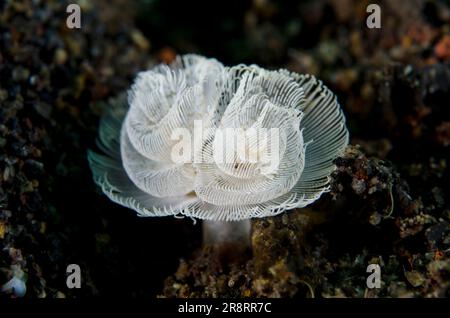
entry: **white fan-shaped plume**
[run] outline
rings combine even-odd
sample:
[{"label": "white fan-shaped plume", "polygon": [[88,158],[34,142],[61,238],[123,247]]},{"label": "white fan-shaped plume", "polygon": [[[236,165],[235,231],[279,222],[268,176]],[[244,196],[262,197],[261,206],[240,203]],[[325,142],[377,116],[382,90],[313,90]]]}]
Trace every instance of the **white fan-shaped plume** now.
[{"label": "white fan-shaped plume", "polygon": [[[341,154],[348,143],[348,131],[345,125],[345,118],[334,94],[313,76],[291,73],[285,70],[268,71],[258,67],[241,65],[229,68],[214,60],[195,55],[179,56],[170,66],[161,65],[138,75],[128,94],[128,100],[123,96],[116,99],[100,123],[98,145],[103,154],[90,151],[88,157],[95,181],[113,201],[136,210],[142,216],[182,215],[211,220],[235,220],[276,215],[286,210],[305,206],[317,200],[328,189],[330,173],[334,170],[333,160]],[[178,141],[171,138],[175,129],[185,129],[193,139],[190,160],[181,162],[172,159],[173,150]],[[203,130],[199,138],[196,134],[196,123],[201,123]],[[227,131],[237,132],[228,140]]]}]

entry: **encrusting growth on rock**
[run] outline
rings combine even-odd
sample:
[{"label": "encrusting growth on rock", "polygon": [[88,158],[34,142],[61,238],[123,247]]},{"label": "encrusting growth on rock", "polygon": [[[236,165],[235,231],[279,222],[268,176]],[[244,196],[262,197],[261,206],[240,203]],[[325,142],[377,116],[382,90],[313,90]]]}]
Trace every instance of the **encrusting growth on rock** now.
[{"label": "encrusting growth on rock", "polygon": [[[214,256],[214,250],[207,246],[202,248],[192,259],[182,260],[176,274],[167,278],[162,296],[167,297],[295,297],[376,297],[412,295],[444,295],[447,288],[444,277],[450,273],[450,262],[437,258],[432,252],[429,258],[411,259],[412,255],[406,254],[407,242],[399,239],[408,235],[413,238],[420,234],[421,221],[407,221],[412,217],[426,216],[421,211],[419,201],[412,198],[407,184],[389,163],[375,158],[369,158],[357,147],[349,146],[343,157],[336,160],[337,169],[332,175],[331,192],[312,206],[271,218],[252,220],[252,230],[251,243],[253,252],[233,263],[221,264]],[[365,285],[366,266],[373,263],[382,264],[384,280],[381,289],[366,290]],[[431,219],[434,224],[426,233],[430,244],[442,247],[445,242],[443,233],[448,232],[448,224]],[[430,278],[418,277],[414,270],[424,267]],[[359,188],[354,189],[355,180],[361,180]],[[402,266],[406,269],[404,273],[397,270]],[[405,284],[411,284],[418,289],[412,289]]]}]

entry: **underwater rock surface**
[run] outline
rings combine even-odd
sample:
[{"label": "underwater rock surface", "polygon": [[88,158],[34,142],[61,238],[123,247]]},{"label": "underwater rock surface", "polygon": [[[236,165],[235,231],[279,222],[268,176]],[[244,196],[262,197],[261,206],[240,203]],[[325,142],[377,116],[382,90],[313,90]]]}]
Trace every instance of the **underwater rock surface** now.
[{"label": "underwater rock surface", "polygon": [[[336,160],[338,170],[333,174],[332,191],[318,203],[309,208],[294,211],[275,217],[252,221],[252,251],[234,263],[222,263],[211,246],[204,247],[195,258],[182,261],[176,273],[167,279],[163,294],[167,297],[406,297],[444,297],[448,291],[448,278],[450,267],[448,253],[450,233],[448,221],[438,220],[420,206],[420,201],[411,198],[407,184],[390,164],[376,158],[369,158],[357,147],[349,146],[344,157]],[[379,264],[382,269],[382,284],[380,289],[366,289],[366,269],[369,264]],[[415,240],[426,244],[411,245]]]}]

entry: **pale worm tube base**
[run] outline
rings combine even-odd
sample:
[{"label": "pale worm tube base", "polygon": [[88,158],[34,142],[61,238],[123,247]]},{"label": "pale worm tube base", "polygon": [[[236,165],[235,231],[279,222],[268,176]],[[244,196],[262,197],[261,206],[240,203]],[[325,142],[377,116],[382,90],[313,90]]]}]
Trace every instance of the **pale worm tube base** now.
[{"label": "pale worm tube base", "polygon": [[212,247],[214,252],[220,260],[225,262],[234,261],[241,261],[245,259],[245,255],[251,251],[251,223],[249,219],[238,221],[219,221],[203,220],[202,224],[203,236],[203,242],[204,246]]}]

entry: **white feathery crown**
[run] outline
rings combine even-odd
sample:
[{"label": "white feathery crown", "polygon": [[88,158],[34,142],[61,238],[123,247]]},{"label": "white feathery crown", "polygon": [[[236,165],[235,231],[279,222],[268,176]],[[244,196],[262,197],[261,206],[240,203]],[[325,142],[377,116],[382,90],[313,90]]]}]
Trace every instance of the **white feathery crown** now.
[{"label": "white feathery crown", "polygon": [[[303,207],[313,202],[329,189],[329,177],[334,168],[333,160],[343,153],[349,139],[344,116],[335,96],[321,81],[310,75],[302,75],[285,70],[269,71],[254,65],[226,67],[216,60],[196,55],[186,55],[177,58],[171,65],[159,65],[150,70],[139,73],[128,94],[128,98],[121,96],[113,101],[100,123],[98,145],[101,153],[89,151],[88,158],[95,181],[110,199],[124,206],[134,209],[141,216],[182,215],[201,219],[229,221],[276,215],[286,210]],[[225,162],[219,162],[214,158],[219,130],[224,128],[243,129],[248,153],[260,153],[261,150],[248,132],[249,128],[264,129],[276,128],[279,133],[279,146],[277,154],[273,147],[265,147],[265,152],[271,159],[276,153],[278,160],[277,168],[267,172],[261,163],[248,161],[233,152]],[[173,149],[178,142],[171,137],[175,129],[182,128],[194,134],[195,123],[200,121],[207,130],[199,139],[200,149],[194,151],[203,160],[188,162],[173,161]]]}]

